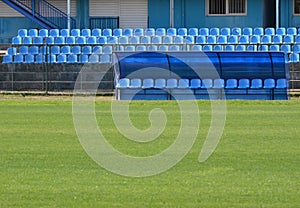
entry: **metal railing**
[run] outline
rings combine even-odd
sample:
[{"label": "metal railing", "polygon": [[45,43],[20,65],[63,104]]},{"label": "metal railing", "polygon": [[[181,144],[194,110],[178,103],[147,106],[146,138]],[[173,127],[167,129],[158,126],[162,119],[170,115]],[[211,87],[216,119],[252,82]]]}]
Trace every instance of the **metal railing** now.
[{"label": "metal railing", "polygon": [[101,16],[97,17],[94,17],[90,18],[89,22],[90,26],[91,29],[98,28],[103,29],[107,28],[116,29],[114,28],[119,28],[119,17],[117,16],[111,17],[113,16]]}]

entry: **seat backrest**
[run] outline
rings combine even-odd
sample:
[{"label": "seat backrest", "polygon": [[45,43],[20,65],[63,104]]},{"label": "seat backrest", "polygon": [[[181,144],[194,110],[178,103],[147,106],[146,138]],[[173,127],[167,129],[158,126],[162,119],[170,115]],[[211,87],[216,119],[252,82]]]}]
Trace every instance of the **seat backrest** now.
[{"label": "seat backrest", "polygon": [[130,80],[127,78],[123,78],[121,79],[120,79],[118,84],[117,85],[118,88],[129,88],[130,86]]},{"label": "seat backrest", "polygon": [[201,88],[201,80],[199,79],[192,79],[190,82],[190,88],[193,89]]},{"label": "seat backrest", "polygon": [[251,88],[255,89],[260,88],[262,88],[262,80],[257,78],[258,79],[253,79],[251,82]]},{"label": "seat backrest", "polygon": [[176,36],[177,34],[177,29],[175,28],[168,28],[167,31],[167,35],[172,36]]},{"label": "seat backrest", "polygon": [[264,82],[264,88],[269,89],[275,88],[275,80],[271,78],[267,78],[269,79],[265,79]]},{"label": "seat backrest", "polygon": [[178,79],[170,78],[172,79],[168,79],[167,82],[166,88],[177,88],[177,83],[178,85],[177,80]]},{"label": "seat backrest", "polygon": [[89,29],[82,29],[81,32],[81,36],[88,37],[92,36],[91,35],[91,30]]},{"label": "seat backrest", "polygon": [[94,28],[96,29],[92,29],[92,36],[98,37],[102,35],[102,30],[98,28]]},{"label": "seat backrest", "polygon": [[[189,80],[187,79],[179,79],[178,84],[178,88],[189,88]],[[200,87],[200,84],[199,85]]]},{"label": "seat backrest", "polygon": [[249,79],[242,78],[244,79],[240,79],[238,83],[238,88],[244,88],[242,89],[249,88],[250,87],[250,83]]},{"label": "seat backrest", "polygon": [[276,82],[276,88],[282,89],[283,88],[287,88],[287,80],[284,78],[280,78],[282,79],[278,79]]},{"label": "seat backrest", "polygon": [[137,78],[135,78],[131,80],[131,82],[130,87],[133,88],[141,88],[142,84],[142,83],[141,79]]},{"label": "seat backrest", "polygon": [[198,36],[199,32],[197,31],[200,31],[196,28],[190,28],[188,32],[189,35],[194,36]]},{"label": "seat backrest", "polygon": [[247,27],[243,28],[243,35],[245,35],[249,36],[253,35],[253,29],[250,27]]},{"label": "seat backrest", "polygon": [[147,78],[148,79],[144,79],[143,82],[143,88],[153,88],[154,87],[154,83],[153,79]]},{"label": "seat backrest", "polygon": [[165,88],[166,86],[166,80],[162,78],[158,78],[160,79],[156,79],[155,82],[155,86],[153,87],[157,88],[162,89],[160,88]]},{"label": "seat backrest", "polygon": [[210,79],[206,78],[208,79],[203,79],[202,82],[201,88],[208,88],[206,89],[211,88],[213,87],[213,83],[212,79]]},{"label": "seat backrest", "polygon": [[71,32],[71,36],[75,37],[79,37],[81,34],[81,33],[80,29],[72,29]]},{"label": "seat backrest", "polygon": [[237,88],[237,80],[235,79],[230,79],[226,80],[226,86],[225,87],[229,89]]},{"label": "seat backrest", "polygon": [[215,79],[213,83],[213,88],[218,88],[216,89],[224,88],[225,83],[224,85],[224,79]]}]

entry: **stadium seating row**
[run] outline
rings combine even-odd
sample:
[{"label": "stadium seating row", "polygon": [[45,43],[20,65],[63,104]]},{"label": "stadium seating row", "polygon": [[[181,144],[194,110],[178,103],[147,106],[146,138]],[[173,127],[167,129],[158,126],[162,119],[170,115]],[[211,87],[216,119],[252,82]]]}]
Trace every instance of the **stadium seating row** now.
[{"label": "stadium seating row", "polygon": [[294,27],[284,28],[266,28],[258,27],[254,28],[248,27],[243,28],[236,27],[232,28],[177,28],[156,28],[158,29],[150,28],[142,29],[144,28],[138,28],[134,29],[130,28],[120,29],[122,28],[112,29],[76,29],[69,30],[67,29],[53,29],[49,30],[45,29],[22,29],[18,30],[18,36],[23,37],[28,37],[26,36],[35,37],[39,36],[46,37],[50,36],[55,37],[61,36],[65,37],[72,36],[74,37],[83,36],[87,37],[92,36],[100,37],[98,36],[144,36],[142,35],[151,36],[157,35],[162,36],[168,35],[173,36],[177,35],[182,36],[192,35],[190,36],[206,35],[204,36],[213,35],[261,35],[291,35],[295,35],[300,34],[300,30]]},{"label": "stadium seating row", "polygon": [[90,44],[88,45],[99,44],[195,44],[193,43],[200,44],[300,44],[300,35],[265,35],[261,36],[257,35],[240,35],[242,36],[234,35],[227,36],[225,35],[217,35],[219,36],[212,35],[204,36],[206,35],[190,36],[192,35],[184,36],[178,36],[180,35],[172,36],[168,35],[162,36],[154,35],[156,36],[97,36],[99,37],[93,36],[86,37],[84,36],[76,36],[78,37],[70,36],[66,37],[62,36],[52,37],[43,37],[39,36],[35,37],[25,37],[17,36],[12,38],[12,45],[45,45],[43,44],[51,45],[75,45],[73,44],[81,45]]}]

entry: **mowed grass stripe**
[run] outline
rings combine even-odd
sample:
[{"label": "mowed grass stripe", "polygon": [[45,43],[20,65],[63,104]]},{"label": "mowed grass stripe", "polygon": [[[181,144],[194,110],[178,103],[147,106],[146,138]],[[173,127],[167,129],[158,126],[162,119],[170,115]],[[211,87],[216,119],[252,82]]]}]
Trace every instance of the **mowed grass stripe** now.
[{"label": "mowed grass stripe", "polygon": [[[227,101],[227,119],[223,135],[215,153],[203,164],[198,164],[198,156],[209,128],[210,120],[210,103],[205,101],[199,101],[199,107],[201,118],[201,124],[198,138],[188,155],[179,163],[168,171],[156,176],[138,179],[119,176],[111,173],[100,167],[87,156],[77,139],[72,118],[72,104],[70,99],[58,100],[25,100],[17,98],[0,101],[0,207],[298,207],[300,203],[300,131],[299,127],[300,119],[300,101]],[[111,145],[117,149],[127,154],[141,156],[155,154],[169,146],[174,140],[180,125],[180,118],[176,102],[131,102],[130,106],[132,120],[135,125],[143,129],[149,127],[148,113],[155,107],[160,107],[165,110],[168,117],[168,123],[166,129],[157,141],[142,145],[128,140],[118,132],[113,124],[110,111],[110,101],[97,102],[96,111],[98,123]]]}]

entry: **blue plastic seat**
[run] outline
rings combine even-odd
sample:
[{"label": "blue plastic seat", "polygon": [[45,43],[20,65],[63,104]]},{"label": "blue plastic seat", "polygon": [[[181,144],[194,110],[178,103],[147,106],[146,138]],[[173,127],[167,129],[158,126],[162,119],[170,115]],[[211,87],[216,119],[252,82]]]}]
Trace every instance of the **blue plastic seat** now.
[{"label": "blue plastic seat", "polygon": [[203,79],[202,82],[201,88],[205,88],[208,89],[213,87],[213,83],[212,79],[206,78],[207,79]]},{"label": "blue plastic seat", "polygon": [[[185,89],[185,88],[189,88],[189,80],[184,78],[183,79],[179,79],[178,84],[178,88]],[[201,84],[202,83],[199,83],[199,88]]]},{"label": "blue plastic seat", "polygon": [[129,37],[129,43],[132,44],[139,44],[140,42],[140,37],[138,36],[133,36]]},{"label": "blue plastic seat", "polygon": [[289,56],[289,61],[292,62],[299,62],[299,54],[297,53],[291,53]]},{"label": "blue plastic seat", "polygon": [[71,54],[67,56],[67,63],[78,63],[78,58],[77,54]]},{"label": "blue plastic seat", "polygon": [[263,37],[262,35],[261,42],[263,44],[271,44],[272,42],[272,36],[270,35],[264,35]]},{"label": "blue plastic seat", "polygon": [[177,32],[179,36],[187,36],[188,34],[187,28],[179,28]]},{"label": "blue plastic seat", "polygon": [[249,36],[245,35],[241,35],[243,36],[240,36],[239,43],[242,44],[249,44]]},{"label": "blue plastic seat", "polygon": [[110,44],[118,44],[118,37],[114,36],[110,36],[108,37],[107,38],[107,43]]},{"label": "blue plastic seat", "polygon": [[80,29],[72,29],[71,32],[71,36],[75,37],[79,37],[81,34],[81,33]]},{"label": "blue plastic seat", "polygon": [[166,45],[160,45],[158,49],[160,51],[168,51],[168,46]]},{"label": "blue plastic seat", "polygon": [[14,56],[14,61],[13,59],[14,63],[23,63],[24,61],[24,55],[20,54],[18,54]]},{"label": "blue plastic seat", "polygon": [[99,55],[97,54],[91,54],[89,57],[89,63],[99,63]]},{"label": "blue plastic seat", "polygon": [[272,78],[267,78],[269,79],[265,79],[264,82],[264,86],[262,86],[266,89],[271,89],[275,88],[275,80]]},{"label": "blue plastic seat", "polygon": [[239,40],[238,41],[238,36],[236,35],[231,35],[230,37],[229,35],[228,42],[230,44],[238,44]]},{"label": "blue plastic seat", "polygon": [[253,29],[250,27],[247,27],[243,28],[243,35],[245,35],[249,36],[253,35]]},{"label": "blue plastic seat", "polygon": [[162,44],[162,37],[160,36],[156,36],[158,35],[152,37],[152,42],[151,40],[152,44]]},{"label": "blue plastic seat", "polygon": [[87,42],[86,40],[87,44],[93,45],[97,43],[97,38],[94,36],[90,36],[92,37],[87,37]]},{"label": "blue plastic seat", "polygon": [[257,78],[252,80],[251,81],[251,88],[254,89],[258,89],[263,87],[262,82],[262,80]]},{"label": "blue plastic seat", "polygon": [[155,79],[155,83],[154,88],[156,88],[161,89],[166,88],[166,80],[162,78],[157,78],[159,79]]},{"label": "blue plastic seat", "polygon": [[281,51],[286,53],[290,53],[291,51],[291,46],[289,45],[282,45],[281,47]]},{"label": "blue plastic seat", "polygon": [[28,36],[26,37],[24,37],[23,40],[23,44],[29,45],[32,44],[32,37]]},{"label": "blue plastic seat", "polygon": [[276,83],[276,88],[279,89],[283,89],[287,88],[287,80],[285,78],[281,78],[277,80]]},{"label": "blue plastic seat", "polygon": [[200,45],[194,45],[191,47],[191,51],[202,51],[202,46]]},{"label": "blue plastic seat", "polygon": [[292,52],[296,53],[300,53],[300,45],[293,45],[292,48]]},{"label": "blue plastic seat", "polygon": [[155,35],[156,34],[158,36],[165,36],[166,34],[166,29],[164,28],[157,28],[156,31]]},{"label": "blue plastic seat", "polygon": [[72,46],[71,49],[71,53],[76,55],[77,54],[81,54],[81,46]]},{"label": "blue plastic seat", "polygon": [[98,28],[94,28],[93,30],[92,28],[92,36],[93,36],[97,37],[102,36],[102,30]]},{"label": "blue plastic seat", "polygon": [[154,87],[154,83],[153,79],[149,78],[143,80],[143,84],[142,88],[146,88],[145,89],[149,88],[153,88]]},{"label": "blue plastic seat", "polygon": [[[185,43],[188,44],[194,44],[195,42],[195,37],[190,35],[187,36],[183,39],[185,39]],[[175,36],[175,38],[174,41],[176,38]]]},{"label": "blue plastic seat", "polygon": [[17,53],[17,48],[13,47],[9,47],[7,50],[7,54],[10,55],[16,55]]},{"label": "blue plastic seat", "polygon": [[142,28],[136,28],[134,31],[134,36],[143,36],[144,34],[144,29]]},{"label": "blue plastic seat", "polygon": [[259,51],[269,51],[269,46],[267,45],[260,45],[258,48]]},{"label": "blue plastic seat", "polygon": [[231,35],[231,29],[227,27],[225,28],[221,28],[220,33],[220,35],[229,36]]},{"label": "blue plastic seat", "polygon": [[192,89],[196,89],[201,88],[201,80],[199,79],[191,79],[190,84],[190,88]]},{"label": "blue plastic seat", "polygon": [[131,52],[135,51],[135,46],[131,45],[127,46],[125,48],[126,53],[127,52]]},{"label": "blue plastic seat", "polygon": [[40,54],[49,54],[50,52],[50,47],[44,46],[40,46],[39,51]]},{"label": "blue plastic seat", "polygon": [[289,35],[297,35],[297,28],[295,27],[291,27],[287,28],[286,32],[288,36]]},{"label": "blue plastic seat", "polygon": [[145,36],[154,36],[155,34],[155,29],[153,28],[147,28],[145,31]]},{"label": "blue plastic seat", "polygon": [[140,43],[141,41],[141,44],[151,44],[151,37],[149,36],[142,36],[141,39]]},{"label": "blue plastic seat", "polygon": [[18,32],[18,36],[23,37],[21,38],[28,36],[28,30],[26,29],[19,29]]},{"label": "blue plastic seat", "polygon": [[45,41],[47,45],[53,45],[54,43],[54,37],[53,36],[50,36],[46,37]]},{"label": "blue plastic seat", "polygon": [[97,43],[100,44],[107,44],[107,37],[105,36],[99,36],[97,40]]},{"label": "blue plastic seat", "polygon": [[231,33],[232,35],[236,35],[240,36],[242,33],[242,29],[238,27],[235,27],[231,29]]},{"label": "blue plastic seat", "polygon": [[87,54],[88,55],[92,54],[92,47],[90,46],[83,46],[82,49],[82,54]]},{"label": "blue plastic seat", "polygon": [[300,35],[296,35],[298,36],[295,36],[295,42],[296,44],[300,44]]},{"label": "blue plastic seat", "polygon": [[119,44],[128,44],[129,43],[128,39],[128,36],[120,36],[119,39]]},{"label": "blue plastic seat", "polygon": [[196,28],[190,28],[188,32],[189,35],[194,36],[198,36],[199,32],[197,31],[200,31]]},{"label": "blue plastic seat", "polygon": [[3,58],[3,64],[8,64],[13,62],[13,55],[5,55]]},{"label": "blue plastic seat", "polygon": [[168,35],[166,36],[164,36],[162,41],[164,45],[165,44],[172,44],[173,42],[173,37]]},{"label": "blue plastic seat", "polygon": [[168,89],[173,89],[178,87],[178,83],[177,79],[173,78],[171,78],[167,80],[166,87]]},{"label": "blue plastic seat", "polygon": [[58,37],[59,35],[59,29],[50,29],[49,34],[50,36],[54,37]]},{"label": "blue plastic seat", "polygon": [[281,28],[277,28],[276,31],[277,36],[278,35],[282,35],[282,36],[286,35],[286,28],[282,27]]},{"label": "blue plastic seat", "polygon": [[250,44],[259,44],[261,42],[260,37],[259,35],[254,35],[250,37]]},{"label": "blue plastic seat", "polygon": [[60,32],[60,36],[65,37],[69,37],[70,35],[70,30],[68,29],[61,29]]},{"label": "blue plastic seat", "polygon": [[82,29],[81,32],[81,36],[88,37],[92,36],[91,35],[91,30],[89,29]]},{"label": "blue plastic seat", "polygon": [[28,54],[29,50],[29,47],[27,46],[22,45],[21,47],[20,45],[19,52],[20,54],[24,54],[22,55]]},{"label": "blue plastic seat", "polygon": [[22,38],[20,36],[16,36],[12,38],[12,44],[14,45],[18,45],[22,44]]},{"label": "blue plastic seat", "polygon": [[217,43],[220,44],[227,44],[228,40],[227,41],[227,36],[223,35],[221,35],[217,37]]},{"label": "blue plastic seat", "polygon": [[124,46],[122,45],[116,45],[115,47],[114,45],[113,51],[116,52],[123,52],[124,50]]},{"label": "blue plastic seat", "polygon": [[150,51],[157,51],[158,49],[157,45],[149,45],[148,47],[147,45],[147,50]]},{"label": "blue plastic seat", "polygon": [[35,55],[39,54],[39,47],[37,46],[33,46],[35,45],[29,47],[29,52],[28,50],[29,54],[31,54]]},{"label": "blue plastic seat", "polygon": [[253,35],[257,35],[260,36],[264,35],[264,28],[260,27],[256,27],[255,29],[254,27],[253,34]]},{"label": "blue plastic seat", "polygon": [[118,88],[129,88],[130,86],[130,80],[127,78],[123,78],[119,80],[116,86]]},{"label": "blue plastic seat", "polygon": [[59,36],[57,37],[55,37],[54,42],[54,44],[56,44],[60,45],[65,44],[65,37]]},{"label": "blue plastic seat", "polygon": [[86,37],[82,36],[78,36],[76,39],[76,43],[80,45],[82,45],[86,44]]},{"label": "blue plastic seat", "polygon": [[210,31],[210,35],[216,36],[220,35],[220,29],[218,28],[211,28]]},{"label": "blue plastic seat", "polygon": [[44,60],[48,63],[56,63],[56,55],[52,54],[50,54],[46,56],[46,60]]},{"label": "blue plastic seat", "polygon": [[257,45],[247,45],[247,51],[257,51]]},{"label": "blue plastic seat", "polygon": [[250,83],[249,79],[248,79],[242,78],[244,79],[240,79],[238,82],[238,88],[241,89],[246,89],[250,87]]},{"label": "blue plastic seat", "polygon": [[87,54],[82,54],[80,55],[79,56],[79,62],[84,64],[89,62],[89,55]]},{"label": "blue plastic seat", "polygon": [[57,57],[57,63],[66,63],[67,61],[67,59],[66,54],[59,54]]},{"label": "blue plastic seat", "polygon": [[224,88],[225,85],[224,80],[225,79],[218,78],[220,79],[215,79],[213,82],[213,88],[220,89]]},{"label": "blue plastic seat", "polygon": [[56,54],[54,55],[60,54],[60,46],[55,45],[50,47],[50,53],[52,54]]},{"label": "blue plastic seat", "polygon": [[228,89],[233,89],[237,88],[237,80],[235,79],[228,79],[227,81],[226,79],[226,84],[225,88]]},{"label": "blue plastic seat", "polygon": [[93,53],[96,54],[102,54],[102,46],[94,46],[93,49]]},{"label": "blue plastic seat", "polygon": [[103,54],[112,54],[112,46],[104,46],[103,49]]},{"label": "blue plastic seat", "polygon": [[135,79],[131,79],[130,86],[130,88],[141,88],[142,87],[142,83],[141,79],[137,78],[133,78]]},{"label": "blue plastic seat", "polygon": [[175,28],[168,28],[166,34],[166,35],[171,36],[176,36],[177,34],[177,29]]},{"label": "blue plastic seat", "polygon": [[210,44],[216,44],[217,43],[216,38],[217,37],[213,35],[209,35],[208,37],[207,35],[207,43]]},{"label": "blue plastic seat", "polygon": [[34,57],[34,55],[32,54],[29,54],[25,55],[25,63],[34,63],[35,62]]},{"label": "blue plastic seat", "polygon": [[144,45],[139,45],[136,47],[136,51],[146,51],[146,46]]},{"label": "blue plastic seat", "polygon": [[235,51],[235,46],[233,45],[226,45],[225,47],[225,51]]},{"label": "blue plastic seat", "polygon": [[290,44],[294,43],[294,36],[290,35],[285,35],[283,39],[283,43],[286,44]]},{"label": "blue plastic seat", "polygon": [[246,46],[244,45],[237,45],[235,51],[246,51]]},{"label": "blue plastic seat", "polygon": [[125,28],[123,31],[123,35],[126,36],[133,36],[133,29],[131,28]]},{"label": "blue plastic seat", "polygon": [[40,64],[44,63],[46,58],[45,59],[45,55],[41,54],[37,54],[39,55],[36,55],[35,63],[38,64]]},{"label": "blue plastic seat", "polygon": [[[176,44],[183,44],[184,42],[184,37],[182,36],[175,36],[173,40],[173,43]],[[190,37],[192,37],[191,35]]]},{"label": "blue plastic seat", "polygon": [[29,29],[28,34],[30,37],[37,37],[38,35],[38,30],[36,29]]},{"label": "blue plastic seat", "polygon": [[33,37],[33,44],[38,45],[42,45],[44,42],[43,37],[39,36],[35,37]]},{"label": "blue plastic seat", "polygon": [[223,46],[221,45],[214,45],[213,47],[213,51],[223,51]]},{"label": "blue plastic seat", "polygon": [[173,45],[169,46],[169,51],[180,51],[180,46],[178,45]]},{"label": "blue plastic seat", "polygon": [[71,47],[69,45],[65,45],[61,47],[61,53],[64,54],[70,54],[71,52]]},{"label": "blue plastic seat", "polygon": [[199,31],[199,35],[208,36],[209,34],[209,28],[200,28]]},{"label": "blue plastic seat", "polygon": [[206,44],[206,36],[202,35],[198,36],[196,38],[196,44]]},{"label": "blue plastic seat", "polygon": [[114,36],[118,37],[123,35],[123,33],[122,29],[118,28],[114,28],[116,29],[113,29],[113,36]]},{"label": "blue plastic seat", "polygon": [[266,28],[265,31],[265,35],[272,35],[270,36],[275,35],[275,28],[269,27],[270,28]]},{"label": "blue plastic seat", "polygon": [[282,44],[283,40],[282,35],[274,35],[273,38],[273,42],[271,43],[276,44]]},{"label": "blue plastic seat", "polygon": [[49,33],[48,35],[49,31],[46,29],[40,29],[39,32],[39,36],[44,37],[48,37]]},{"label": "blue plastic seat", "polygon": [[65,39],[66,44],[67,44],[71,45],[76,43],[76,41],[75,37],[71,36],[67,37]]},{"label": "blue plastic seat", "polygon": [[278,45],[270,45],[269,50],[270,51],[280,51],[280,46]]},{"label": "blue plastic seat", "polygon": [[103,29],[102,32],[102,36],[112,36],[112,29],[106,28],[107,29]]},{"label": "blue plastic seat", "polygon": [[204,51],[213,51],[213,49],[212,45],[204,45],[202,49]]}]

